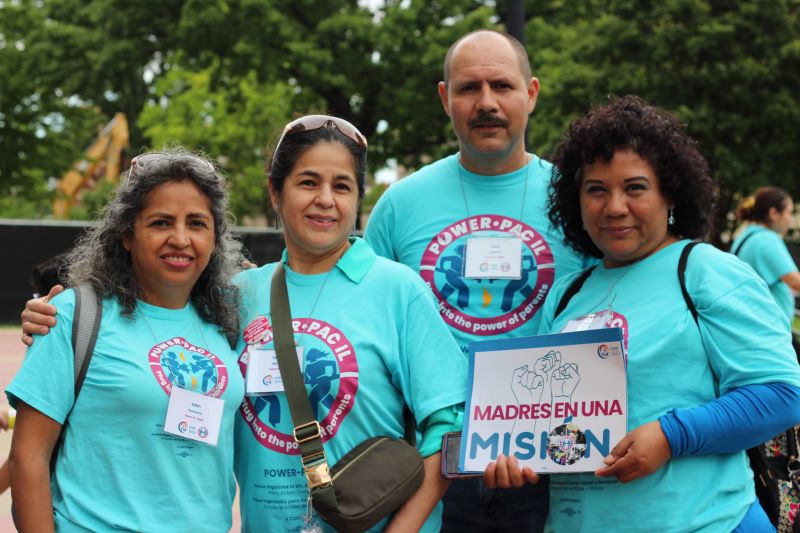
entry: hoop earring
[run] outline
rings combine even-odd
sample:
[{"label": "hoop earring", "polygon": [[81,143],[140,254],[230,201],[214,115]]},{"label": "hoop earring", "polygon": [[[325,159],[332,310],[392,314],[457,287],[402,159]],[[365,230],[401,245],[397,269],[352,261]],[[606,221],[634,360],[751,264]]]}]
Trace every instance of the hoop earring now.
[{"label": "hoop earring", "polygon": [[669,208],[668,225],[672,227],[675,223],[674,211],[674,207]]}]

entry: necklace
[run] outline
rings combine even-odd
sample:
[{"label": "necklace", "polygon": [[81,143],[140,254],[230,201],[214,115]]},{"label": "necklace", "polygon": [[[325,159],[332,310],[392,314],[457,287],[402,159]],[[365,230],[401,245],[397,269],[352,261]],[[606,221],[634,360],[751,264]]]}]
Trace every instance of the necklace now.
[{"label": "necklace", "polygon": [[[325,275],[318,291],[313,302],[310,310],[307,317],[306,316],[306,321],[310,320],[313,316],[314,312],[315,311],[325,287],[332,273],[337,267],[338,263],[347,252],[351,246],[349,241],[347,245],[344,249],[334,265],[332,267]],[[298,344],[298,346],[303,346],[303,341],[301,340]]]},{"label": "necklace", "polygon": [[631,270],[633,270],[638,262],[626,268],[625,272],[617,278],[612,283],[611,278],[608,273],[608,269],[604,268],[604,277],[606,281],[608,289],[607,290],[606,300],[609,313],[613,315],[613,303],[616,297],[616,292],[613,298],[611,297],[612,292],[616,287],[626,276]]},{"label": "necklace", "polygon": [[[470,210],[464,184],[464,169],[460,159],[457,162],[458,171],[460,186],[465,207],[466,214],[468,220],[470,217]],[[529,180],[530,164],[531,157],[526,163],[525,168],[525,176],[519,221],[522,222],[524,217],[528,183]]]}]

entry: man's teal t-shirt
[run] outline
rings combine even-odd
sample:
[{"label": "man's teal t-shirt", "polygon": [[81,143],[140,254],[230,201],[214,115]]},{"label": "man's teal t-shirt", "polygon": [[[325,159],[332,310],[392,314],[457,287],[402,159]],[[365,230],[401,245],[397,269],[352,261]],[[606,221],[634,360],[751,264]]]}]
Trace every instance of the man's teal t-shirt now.
[{"label": "man's teal t-shirt", "polygon": [[[163,531],[228,532],[231,526],[231,510],[236,489],[233,474],[233,425],[245,390],[233,350],[216,326],[202,322],[191,305],[175,310],[157,307],[138,301],[132,318],[124,317],[116,299],[104,299],[101,327],[82,389],[71,413],[74,397],[74,357],[71,344],[74,292],[69,289],[52,301],[57,308],[57,325],[44,337],[36,336],[20,370],[6,391],[12,405],[20,400],[61,424],[69,412],[64,443],[60,450],[51,483],[56,530],[67,532],[104,531]],[[164,433],[163,428],[171,387],[175,385],[224,400],[224,408],[218,443],[214,446]]]},{"label": "man's teal t-shirt", "polygon": [[[322,428],[324,449],[330,466],[362,441],[375,436],[402,437],[404,430],[403,405],[407,403],[418,425],[439,409],[465,403],[467,362],[441,320],[426,286],[409,268],[377,256],[362,239],[354,239],[348,251],[329,273],[303,276],[284,265],[296,342],[303,347],[302,371],[312,408]],[[294,428],[284,392],[246,397],[236,424],[237,446],[236,467],[244,532],[299,531],[307,510],[308,489],[292,432]],[[268,323],[271,280],[275,264],[242,272],[236,279],[244,297],[243,325]],[[268,326],[261,337],[251,338],[252,346],[241,337],[238,346],[243,373],[252,348],[273,349],[272,328]],[[438,532],[441,522],[441,504],[426,521],[423,532]],[[385,520],[369,531],[378,531],[385,527]],[[322,522],[325,531],[334,531]]]},{"label": "man's teal t-shirt", "polygon": [[[379,200],[368,221],[365,237],[378,254],[409,266],[419,273],[434,294],[441,315],[464,352],[468,354],[468,345],[474,341],[534,335],[538,328],[541,308],[556,279],[587,266],[587,260],[563,244],[563,236],[560,230],[552,228],[547,217],[547,194],[553,166],[531,153],[526,167],[507,174],[487,176],[472,173],[463,168],[456,154],[424,167],[411,176],[393,184]],[[520,237],[522,241],[521,276],[517,279],[472,279],[464,276],[466,241],[480,236]]]},{"label": "man's teal t-shirt", "polygon": [[[600,264],[558,317],[552,316],[563,294],[579,274],[568,276],[557,283],[543,310],[542,333],[560,332],[569,320],[611,307],[614,314],[612,326],[622,327],[628,356],[628,432],[672,410],[703,405],[736,388],[752,384],[778,382],[800,386],[800,373],[787,328],[773,317],[779,312],[764,283],[749,267],[731,255],[704,244],[691,250],[686,271],[686,287],[700,315],[696,324],[681,293],[677,272],[678,259],[688,241],[677,242],[630,266],[608,269]],[[652,474],[628,483],[620,483],[614,478],[596,478],[593,473],[550,476],[551,497],[547,531],[682,532],[686,531],[731,532],[742,520],[755,497],[753,481],[745,451],[736,453],[673,458]]]},{"label": "man's teal t-shirt", "polygon": [[797,266],[791,256],[783,239],[775,232],[765,227],[755,224],[750,224],[734,241],[731,248],[741,260],[750,265],[767,284],[772,295],[779,307],[792,323],[795,312],[795,300],[790,287],[780,279],[787,274],[798,271]]}]

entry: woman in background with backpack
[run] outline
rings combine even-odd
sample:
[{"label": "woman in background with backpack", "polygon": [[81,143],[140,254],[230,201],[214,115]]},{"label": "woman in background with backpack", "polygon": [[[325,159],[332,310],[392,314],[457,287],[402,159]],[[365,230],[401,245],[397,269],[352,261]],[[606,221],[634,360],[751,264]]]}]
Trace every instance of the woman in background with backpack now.
[{"label": "woman in background with backpack", "polygon": [[[553,224],[563,228],[566,242],[577,251],[601,259],[598,267],[557,280],[544,306],[541,333],[558,333],[575,320],[605,317],[605,326],[622,327],[628,358],[628,434],[615,446],[596,473],[550,475],[550,510],[546,530],[560,532],[603,531],[718,532],[771,531],[769,520],[757,500],[745,450],[800,421],[800,371],[791,349],[788,332],[766,312],[752,313],[753,306],[779,312],[762,282],[741,262],[709,245],[690,243],[706,233],[715,199],[715,186],[707,164],[681,124],[667,112],[628,95],[596,108],[573,123],[555,154],[549,216]],[[504,459],[486,469],[489,483],[508,486],[536,480],[534,472],[521,470]]]},{"label": "woman in background with backpack", "polygon": [[739,220],[747,224],[734,241],[731,247],[731,252],[750,265],[767,284],[772,295],[779,307],[788,318],[790,327],[795,314],[795,296],[793,292],[800,292],[800,273],[783,240],[793,220],[794,204],[791,197],[782,188],[771,186],[758,188],[755,194],[744,199],[737,209],[736,213]]},{"label": "woman in background with backpack", "polygon": [[[103,219],[85,235],[67,259],[71,287],[90,286],[91,290],[69,289],[52,300],[59,313],[49,335],[40,338],[28,349],[22,368],[5,391],[18,410],[10,456],[12,493],[15,521],[20,532],[75,531],[165,531],[228,532],[236,486],[233,475],[234,418],[244,395],[243,381],[230,342],[239,335],[238,291],[230,281],[240,262],[239,248],[228,231],[228,200],[225,180],[210,162],[187,152],[173,150],[143,154],[133,159],[128,176],[104,211]],[[87,331],[72,333],[77,294],[91,300],[92,292],[102,301],[101,320],[79,396],[75,354],[95,322],[78,321]],[[81,299],[81,309],[94,309]],[[57,450],[53,472],[50,459]]]}]

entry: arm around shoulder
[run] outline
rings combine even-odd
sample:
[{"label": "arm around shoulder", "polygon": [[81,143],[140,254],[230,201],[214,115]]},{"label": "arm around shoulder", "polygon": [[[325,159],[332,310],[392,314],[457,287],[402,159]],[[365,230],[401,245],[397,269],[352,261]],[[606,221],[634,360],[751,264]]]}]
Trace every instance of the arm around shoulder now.
[{"label": "arm around shoulder", "polygon": [[46,335],[55,324],[56,307],[49,303],[51,299],[64,291],[63,285],[55,285],[46,296],[29,300],[21,314],[21,323],[23,330],[22,342],[29,346],[33,343],[33,339],[32,335],[37,334],[42,335]]}]

